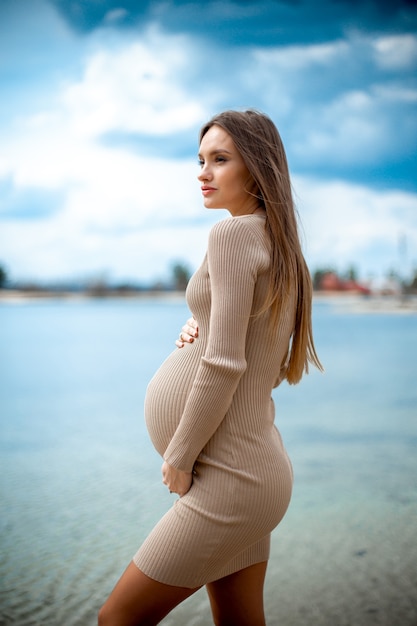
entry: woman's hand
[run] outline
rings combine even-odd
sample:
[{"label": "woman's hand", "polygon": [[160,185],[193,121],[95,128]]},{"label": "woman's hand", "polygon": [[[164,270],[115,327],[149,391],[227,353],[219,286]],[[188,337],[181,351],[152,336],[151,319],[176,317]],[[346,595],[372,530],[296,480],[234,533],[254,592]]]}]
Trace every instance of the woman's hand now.
[{"label": "woman's hand", "polygon": [[181,497],[187,493],[192,485],[193,477],[192,473],[184,472],[173,467],[164,461],[162,468],[162,482],[167,486],[171,493],[177,493]]},{"label": "woman's hand", "polygon": [[187,320],[187,321],[182,328],[179,337],[175,342],[175,343],[178,348],[182,348],[186,343],[192,343],[198,336],[198,324],[196,320],[192,317]]}]

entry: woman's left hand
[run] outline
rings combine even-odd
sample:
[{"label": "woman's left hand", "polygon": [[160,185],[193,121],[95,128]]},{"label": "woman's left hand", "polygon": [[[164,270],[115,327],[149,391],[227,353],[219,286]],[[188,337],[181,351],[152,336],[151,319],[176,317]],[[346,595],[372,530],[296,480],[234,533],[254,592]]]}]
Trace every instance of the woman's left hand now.
[{"label": "woman's left hand", "polygon": [[163,479],[162,482],[167,486],[171,493],[177,493],[181,497],[187,493],[192,485],[193,477],[192,473],[184,472],[173,467],[164,461],[162,468],[162,475]]}]

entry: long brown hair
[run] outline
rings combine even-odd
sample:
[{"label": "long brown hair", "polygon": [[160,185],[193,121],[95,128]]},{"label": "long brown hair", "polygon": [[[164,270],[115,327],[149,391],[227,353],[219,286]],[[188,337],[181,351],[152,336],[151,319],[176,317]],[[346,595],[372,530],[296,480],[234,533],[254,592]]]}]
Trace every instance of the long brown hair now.
[{"label": "long brown hair", "polygon": [[200,142],[209,129],[214,125],[218,125],[230,135],[243,159],[257,187],[255,194],[261,207],[266,210],[266,228],[271,244],[271,265],[270,282],[265,305],[261,311],[271,308],[271,323],[276,323],[282,310],[289,302],[296,286],[296,309],[295,324],[287,357],[283,365],[283,377],[291,384],[297,384],[310,363],[323,370],[314,346],[312,327],[312,284],[310,274],[302,252],[297,223],[297,215],[293,200],[290,178],[285,150],[277,128],[269,117],[255,110],[239,111],[229,110],[215,116],[200,130]]}]

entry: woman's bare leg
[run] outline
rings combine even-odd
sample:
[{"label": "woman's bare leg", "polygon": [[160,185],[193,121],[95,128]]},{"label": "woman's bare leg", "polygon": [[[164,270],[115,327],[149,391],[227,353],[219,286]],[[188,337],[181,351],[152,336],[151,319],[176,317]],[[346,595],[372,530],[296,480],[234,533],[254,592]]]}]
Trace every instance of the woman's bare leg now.
[{"label": "woman's bare leg", "polygon": [[264,581],[268,562],[262,562],[239,571],[207,585],[207,589],[210,601],[215,626],[265,626],[263,598]]},{"label": "woman's bare leg", "polygon": [[162,584],[150,578],[138,569],[135,564],[131,562],[118,582],[100,611],[98,621],[99,626],[155,626],[177,605],[197,591],[198,588],[193,589]]}]

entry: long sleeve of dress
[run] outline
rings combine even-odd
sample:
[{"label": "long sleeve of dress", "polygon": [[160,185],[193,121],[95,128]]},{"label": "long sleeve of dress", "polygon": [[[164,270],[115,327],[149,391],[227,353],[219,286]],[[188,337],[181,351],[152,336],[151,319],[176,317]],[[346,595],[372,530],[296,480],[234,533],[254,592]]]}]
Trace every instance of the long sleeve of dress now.
[{"label": "long sleeve of dress", "polygon": [[239,381],[246,369],[245,347],[247,330],[252,308],[255,284],[261,267],[264,253],[258,239],[245,219],[237,217],[224,220],[215,225],[209,236],[207,256],[211,290],[210,326],[206,351],[201,361],[192,389],[188,398],[179,424],[164,454],[164,459],[171,465],[180,470],[190,472],[199,454],[221,423],[231,403]]}]

